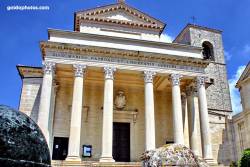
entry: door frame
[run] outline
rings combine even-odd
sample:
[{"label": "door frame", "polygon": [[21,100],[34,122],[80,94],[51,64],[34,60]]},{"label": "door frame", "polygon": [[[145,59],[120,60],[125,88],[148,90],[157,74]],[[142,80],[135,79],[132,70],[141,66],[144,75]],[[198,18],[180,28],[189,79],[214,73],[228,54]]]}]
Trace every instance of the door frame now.
[{"label": "door frame", "polygon": [[134,162],[133,161],[135,157],[135,153],[134,155],[135,151],[132,149],[135,147],[131,147],[135,144],[133,139],[135,138],[135,131],[134,126],[135,128],[135,121],[134,123],[133,119],[126,118],[122,118],[122,116],[114,115],[113,119],[113,123],[129,123],[130,125],[130,162]]},{"label": "door frame", "polygon": [[66,160],[68,153],[69,140],[69,137],[53,136],[53,139],[51,153],[51,160],[53,160],[52,157],[53,159],[54,147],[55,141],[54,143],[55,138],[60,138],[67,139],[68,140],[67,143],[68,141],[67,148],[67,154],[65,158]]}]

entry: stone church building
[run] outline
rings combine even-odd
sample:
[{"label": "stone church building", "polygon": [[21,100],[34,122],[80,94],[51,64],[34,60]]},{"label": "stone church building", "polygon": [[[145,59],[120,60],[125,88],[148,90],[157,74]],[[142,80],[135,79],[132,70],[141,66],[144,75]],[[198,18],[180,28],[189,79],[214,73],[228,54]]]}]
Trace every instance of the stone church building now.
[{"label": "stone church building", "polygon": [[221,31],[192,24],[188,24],[171,43],[163,42],[160,37],[166,26],[163,22],[136,9],[119,0],[117,3],[86,10],[75,12],[74,19],[74,31],[53,29],[48,29],[48,40],[41,41],[40,45],[43,67],[37,67],[18,65],[17,68],[22,80],[22,87],[19,110],[27,114],[40,126],[48,143],[53,160],[66,160],[62,162],[80,163],[92,161],[99,162],[139,162],[141,154],[146,150],[153,149],[169,143],[175,143],[184,144],[192,149],[198,155],[204,158],[207,162],[228,165],[230,161],[230,147],[226,144],[225,125],[227,116],[232,112]]}]

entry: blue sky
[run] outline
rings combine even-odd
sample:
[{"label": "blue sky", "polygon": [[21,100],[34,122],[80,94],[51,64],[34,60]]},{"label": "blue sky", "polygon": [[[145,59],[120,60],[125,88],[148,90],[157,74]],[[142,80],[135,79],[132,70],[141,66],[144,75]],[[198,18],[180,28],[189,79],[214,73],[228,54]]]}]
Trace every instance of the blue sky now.
[{"label": "blue sky", "polygon": [[[26,0],[1,0],[0,5],[0,36],[1,40],[0,51],[1,60],[0,73],[1,78],[0,87],[0,104],[5,104],[13,107],[18,108],[21,89],[21,80],[16,69],[16,65],[20,64],[37,66],[41,66],[41,55],[39,47],[39,41],[47,39],[47,29],[51,28],[67,30],[73,30],[73,22],[74,12],[83,9],[95,7],[108,4],[115,3],[117,0]],[[197,17],[196,24],[218,29],[223,30],[223,36],[225,52],[227,59],[228,80],[229,78],[232,88],[238,76],[250,59],[250,1],[246,0],[237,1],[233,0],[190,0],[186,1],[182,0],[126,0],[126,3],[165,22],[167,26],[164,33],[173,38],[178,34],[187,23],[192,22],[191,16]],[[47,5],[51,8],[47,11],[7,11],[6,7],[10,5]],[[237,90],[232,90],[233,99],[235,100],[234,110],[239,111],[240,103]]]}]

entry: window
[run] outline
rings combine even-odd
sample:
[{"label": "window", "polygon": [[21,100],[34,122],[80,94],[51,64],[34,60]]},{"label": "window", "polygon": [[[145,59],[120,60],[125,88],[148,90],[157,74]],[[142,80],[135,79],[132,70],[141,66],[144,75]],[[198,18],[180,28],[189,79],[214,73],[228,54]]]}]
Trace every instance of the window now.
[{"label": "window", "polygon": [[203,49],[202,54],[203,52],[203,58],[205,59],[214,60],[214,57],[213,46],[210,42],[206,41],[202,44]]}]

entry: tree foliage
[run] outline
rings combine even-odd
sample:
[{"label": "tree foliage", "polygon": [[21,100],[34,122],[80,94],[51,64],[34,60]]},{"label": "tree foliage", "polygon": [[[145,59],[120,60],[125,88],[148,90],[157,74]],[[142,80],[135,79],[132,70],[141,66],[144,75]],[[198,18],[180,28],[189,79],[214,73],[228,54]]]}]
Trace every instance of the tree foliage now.
[{"label": "tree foliage", "polygon": [[245,149],[239,162],[239,167],[250,167],[250,148],[246,149]]}]

